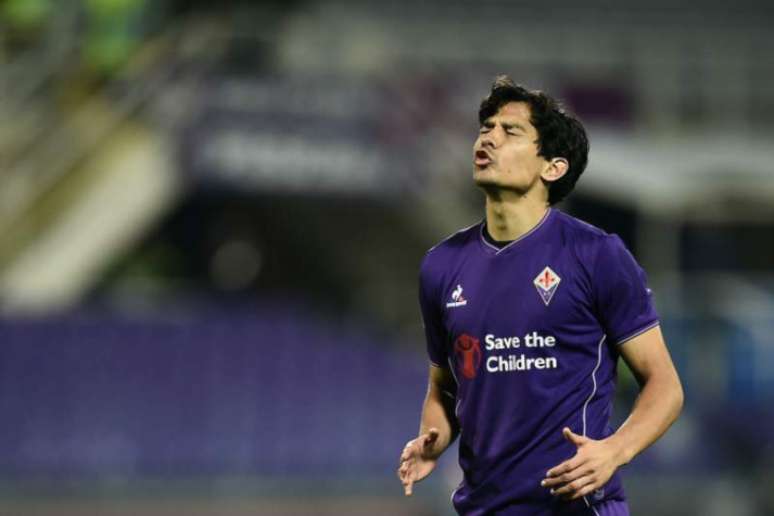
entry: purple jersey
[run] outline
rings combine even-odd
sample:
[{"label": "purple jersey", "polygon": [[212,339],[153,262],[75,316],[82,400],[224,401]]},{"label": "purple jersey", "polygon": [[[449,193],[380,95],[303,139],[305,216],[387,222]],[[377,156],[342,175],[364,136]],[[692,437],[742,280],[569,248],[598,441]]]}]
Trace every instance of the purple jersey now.
[{"label": "purple jersey", "polygon": [[430,250],[423,261],[420,276],[420,299],[430,359],[435,365],[451,368],[457,382],[456,413],[460,426],[459,461],[465,477],[451,498],[460,515],[505,514],[509,515],[594,514],[593,505],[625,499],[617,472],[604,487],[581,501],[570,503],[558,500],[539,484],[549,469],[574,455],[576,448],[561,435],[565,425],[576,433],[600,440],[613,432],[609,424],[616,379],[616,364],[620,344],[659,324],[644,273],[619,238],[550,207],[543,219],[529,232],[499,250],[483,238],[484,222],[458,232]]}]

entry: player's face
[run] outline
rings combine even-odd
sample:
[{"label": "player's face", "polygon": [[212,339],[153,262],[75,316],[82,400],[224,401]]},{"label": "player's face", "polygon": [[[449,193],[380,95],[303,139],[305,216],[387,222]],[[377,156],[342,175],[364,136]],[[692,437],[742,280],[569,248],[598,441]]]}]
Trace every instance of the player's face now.
[{"label": "player's face", "polygon": [[476,184],[484,188],[491,187],[512,190],[522,193],[526,193],[536,186],[540,186],[540,178],[550,167],[550,162],[538,155],[538,132],[530,121],[530,106],[523,102],[511,102],[502,106],[497,113],[485,121],[481,127],[473,149],[474,153],[473,162],[474,166],[473,177]]}]

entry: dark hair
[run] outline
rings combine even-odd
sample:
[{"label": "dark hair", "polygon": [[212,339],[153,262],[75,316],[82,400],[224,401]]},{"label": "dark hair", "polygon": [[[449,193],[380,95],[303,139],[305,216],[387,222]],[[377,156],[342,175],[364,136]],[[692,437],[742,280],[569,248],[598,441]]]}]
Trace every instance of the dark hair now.
[{"label": "dark hair", "polygon": [[584,127],[578,119],[567,113],[557,101],[541,91],[529,90],[515,83],[508,76],[502,75],[497,77],[488,96],[482,100],[479,110],[479,122],[483,125],[486,120],[497,113],[508,102],[524,102],[530,106],[530,121],[538,132],[538,155],[548,160],[557,157],[565,158],[569,164],[568,171],[559,179],[549,185],[549,204],[553,205],[565,198],[573,189],[578,179],[585,169],[588,161],[589,142]]}]

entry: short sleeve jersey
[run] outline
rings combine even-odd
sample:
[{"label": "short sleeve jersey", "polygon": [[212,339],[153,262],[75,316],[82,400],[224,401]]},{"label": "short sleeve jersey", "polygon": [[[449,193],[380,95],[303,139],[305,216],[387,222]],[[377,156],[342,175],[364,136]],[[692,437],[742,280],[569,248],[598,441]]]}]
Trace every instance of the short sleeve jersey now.
[{"label": "short sleeve jersey", "polygon": [[609,500],[625,499],[618,473],[602,488],[572,505],[554,498],[540,483],[548,469],[573,456],[576,448],[561,435],[565,425],[578,434],[601,440],[613,433],[609,423],[616,380],[616,364],[621,344],[659,324],[643,271],[619,238],[551,207],[532,230],[499,250],[484,239],[485,221],[456,233],[430,250],[422,262],[420,277],[420,300],[429,357],[434,365],[450,368],[457,382],[456,413],[460,426],[459,461],[465,477],[452,496],[457,512],[468,515],[501,514],[516,515],[561,514]]}]

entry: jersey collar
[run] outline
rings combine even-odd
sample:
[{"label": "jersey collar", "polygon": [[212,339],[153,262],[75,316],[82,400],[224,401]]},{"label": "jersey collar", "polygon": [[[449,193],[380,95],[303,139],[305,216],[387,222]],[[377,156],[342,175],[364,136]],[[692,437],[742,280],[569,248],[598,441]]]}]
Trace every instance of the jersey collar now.
[{"label": "jersey collar", "polygon": [[524,234],[501,248],[495,246],[488,242],[484,235],[484,233],[486,226],[486,218],[483,219],[479,226],[479,241],[487,252],[497,255],[515,247],[519,243],[524,241],[525,239],[534,234],[542,227],[543,227],[550,217],[551,213],[553,212],[553,208],[549,207],[544,215],[536,225]]}]

